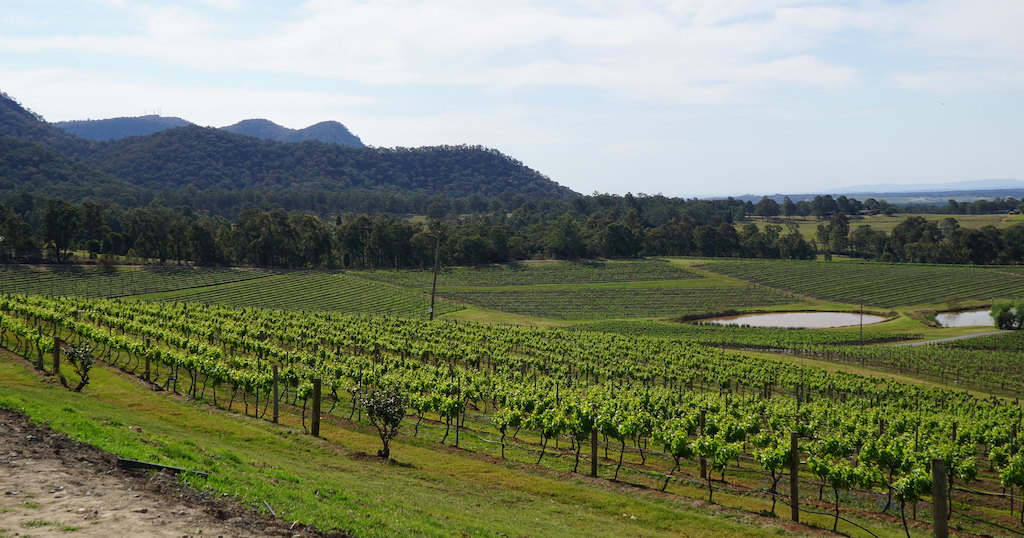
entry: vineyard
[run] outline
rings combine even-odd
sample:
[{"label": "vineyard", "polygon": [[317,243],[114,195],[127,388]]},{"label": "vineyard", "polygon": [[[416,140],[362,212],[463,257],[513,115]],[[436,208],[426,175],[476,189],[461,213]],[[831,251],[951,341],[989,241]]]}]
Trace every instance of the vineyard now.
[{"label": "vineyard", "polygon": [[838,262],[739,260],[716,260],[699,265],[704,269],[794,293],[826,300],[888,308],[904,305],[939,304],[975,299],[1010,298],[1024,296],[1024,275],[998,267],[891,264],[872,262]]},{"label": "vineyard", "polygon": [[581,320],[619,318],[670,317],[731,311],[737,309],[778,305],[799,302],[794,296],[761,286],[749,285],[730,287],[679,287],[667,286],[649,287],[632,286],[610,287],[557,286],[545,288],[535,287],[519,289],[515,287],[471,290],[444,290],[440,293],[451,299],[512,313],[564,320]]},{"label": "vineyard", "polygon": [[[1017,402],[840,373],[728,353],[685,341],[580,331],[527,329],[308,312],[302,313],[182,303],[157,304],[96,299],[10,296],[0,299],[0,344],[45,368],[56,341],[92,348],[99,359],[146,379],[150,384],[211,405],[267,419],[277,369],[284,403],[307,422],[315,384],[322,383],[327,417],[359,421],[363,415],[362,396],[380,388],[397,388],[408,400],[405,437],[427,437],[487,456],[582,475],[594,463],[601,478],[770,514],[787,500],[791,433],[796,432],[800,456],[800,507],[806,517],[828,517],[828,526],[859,535],[864,527],[886,535],[926,533],[934,513],[927,465],[936,458],[943,459],[948,478],[939,491],[947,495],[951,526],[969,534],[1009,535],[1024,532],[1024,454],[1019,433],[1024,414]],[[929,360],[950,373],[982,371],[988,358],[931,352]],[[1021,370],[1017,353],[997,365],[1008,375]]]},{"label": "vineyard", "polygon": [[262,278],[276,274],[272,271],[259,269],[143,266],[28,266],[0,265],[0,294],[10,293],[52,295],[72,295],[88,297],[118,297],[216,285]]},{"label": "vineyard", "polygon": [[815,346],[857,344],[874,344],[917,339],[921,338],[921,334],[885,332],[868,329],[861,333],[856,330],[812,330],[769,328],[707,324],[687,324],[649,320],[611,320],[580,323],[567,326],[568,330],[582,330],[633,336],[686,340],[712,346],[749,349],[794,351]]},{"label": "vineyard", "polygon": [[[304,310],[414,317],[426,317],[430,306],[430,295],[389,285],[369,281],[342,273],[314,271],[302,271],[282,274],[260,279],[198,289],[190,289],[151,296],[143,295],[135,298],[153,300],[160,302],[191,302],[288,310]],[[435,311],[440,314],[458,310],[462,307],[449,301],[441,300],[435,303]]]},{"label": "vineyard", "polygon": [[[651,259],[630,261],[554,261],[515,263],[489,266],[444,268],[438,275],[438,285],[444,287],[484,287],[574,283],[600,283],[673,280],[700,278],[697,274],[664,260]],[[432,283],[433,271],[365,271],[354,273],[361,277],[406,287],[428,289]]]}]

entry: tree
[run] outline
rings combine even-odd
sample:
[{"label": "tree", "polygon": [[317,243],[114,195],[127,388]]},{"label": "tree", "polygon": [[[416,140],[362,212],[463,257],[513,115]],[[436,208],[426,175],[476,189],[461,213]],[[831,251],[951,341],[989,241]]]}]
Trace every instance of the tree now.
[{"label": "tree", "polygon": [[1005,330],[1011,330],[1024,328],[1024,299],[1016,301],[998,301],[994,302],[991,308],[991,316],[997,328]]},{"label": "tree", "polygon": [[547,231],[544,235],[544,245],[552,256],[563,259],[571,259],[581,257],[584,253],[584,247],[580,227],[570,214],[565,213],[549,226]]},{"label": "tree", "polygon": [[81,392],[88,384],[90,380],[90,373],[93,363],[93,358],[91,355],[91,348],[87,347],[64,347],[62,350],[65,360],[70,364],[79,377],[79,382],[77,386],[71,387],[64,376],[60,374],[60,381],[63,386],[77,392]]},{"label": "tree", "polygon": [[386,389],[369,392],[360,399],[360,404],[364,407],[371,422],[378,431],[383,447],[377,455],[385,459],[390,458],[390,442],[398,435],[401,422],[404,418],[408,400],[398,387],[391,387]]},{"label": "tree", "polygon": [[773,217],[779,215],[781,210],[779,204],[774,199],[764,196],[755,206],[753,214],[767,218]]},{"label": "tree", "polygon": [[81,220],[81,211],[75,206],[65,201],[55,200],[47,203],[44,213],[43,222],[43,240],[52,244],[58,261],[65,262],[69,259],[71,246]]},{"label": "tree", "polygon": [[782,209],[781,207],[783,216],[789,217],[798,216],[798,209],[795,203],[787,196],[783,198]]},{"label": "tree", "polygon": [[845,252],[847,247],[849,234],[849,222],[845,213],[838,212],[831,220],[829,224],[830,231],[829,232],[830,249],[832,252],[839,253]]}]

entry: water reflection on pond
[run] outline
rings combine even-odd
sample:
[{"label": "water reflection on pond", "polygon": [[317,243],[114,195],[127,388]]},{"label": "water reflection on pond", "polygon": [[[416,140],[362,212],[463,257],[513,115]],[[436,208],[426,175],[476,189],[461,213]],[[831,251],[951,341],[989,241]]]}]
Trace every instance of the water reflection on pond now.
[{"label": "water reflection on pond", "polygon": [[887,320],[882,316],[863,314],[848,312],[781,312],[779,313],[767,313],[751,314],[698,320],[702,323],[710,323],[724,325],[741,325],[765,328],[797,328],[804,329],[841,327],[875,323]]},{"label": "water reflection on pond", "polygon": [[990,309],[983,310],[940,313],[936,315],[936,321],[943,327],[995,326],[992,318]]}]

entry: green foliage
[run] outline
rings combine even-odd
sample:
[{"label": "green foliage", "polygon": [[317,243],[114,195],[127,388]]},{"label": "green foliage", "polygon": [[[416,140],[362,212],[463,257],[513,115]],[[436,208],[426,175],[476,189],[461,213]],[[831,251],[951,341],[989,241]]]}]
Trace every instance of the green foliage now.
[{"label": "green foliage", "polygon": [[74,370],[79,378],[78,384],[74,387],[70,387],[65,377],[62,374],[60,381],[66,387],[76,392],[80,392],[90,383],[90,374],[94,361],[91,348],[87,346],[69,346],[61,349],[63,358]]},{"label": "green foliage", "polygon": [[991,315],[996,327],[1000,329],[1009,330],[1020,329],[1024,328],[1024,298],[1016,301],[997,301],[992,304]]}]

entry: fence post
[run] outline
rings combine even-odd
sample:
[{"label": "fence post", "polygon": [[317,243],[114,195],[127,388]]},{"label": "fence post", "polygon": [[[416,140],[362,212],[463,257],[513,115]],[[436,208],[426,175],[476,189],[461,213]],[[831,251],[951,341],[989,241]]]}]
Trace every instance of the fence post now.
[{"label": "fence post", "polygon": [[145,360],[145,379],[147,382],[151,381],[151,370],[150,343],[150,339],[148,338],[146,339]]},{"label": "fence post", "polygon": [[53,368],[52,375],[59,377],[60,373],[60,343],[58,337],[54,335],[53,342],[53,358],[52,362]]},{"label": "fence post", "polygon": [[273,369],[273,423],[279,423],[279,366],[274,364]]},{"label": "fence post", "polygon": [[795,522],[799,522],[799,466],[800,458],[799,449],[798,432],[792,431],[790,439],[790,450],[791,454],[790,463],[790,491],[791,519]]},{"label": "fence post", "polygon": [[936,538],[948,538],[948,525],[946,481],[946,472],[943,458],[932,458],[932,489],[933,533]]},{"label": "fence post", "polygon": [[591,468],[590,475],[596,478],[598,475],[598,432],[596,416],[596,411],[595,413],[595,418],[591,433]]},{"label": "fence post", "polygon": [[312,380],[313,388],[313,398],[312,417],[311,434],[315,437],[319,437],[320,431],[321,392],[321,378],[315,378]]}]

